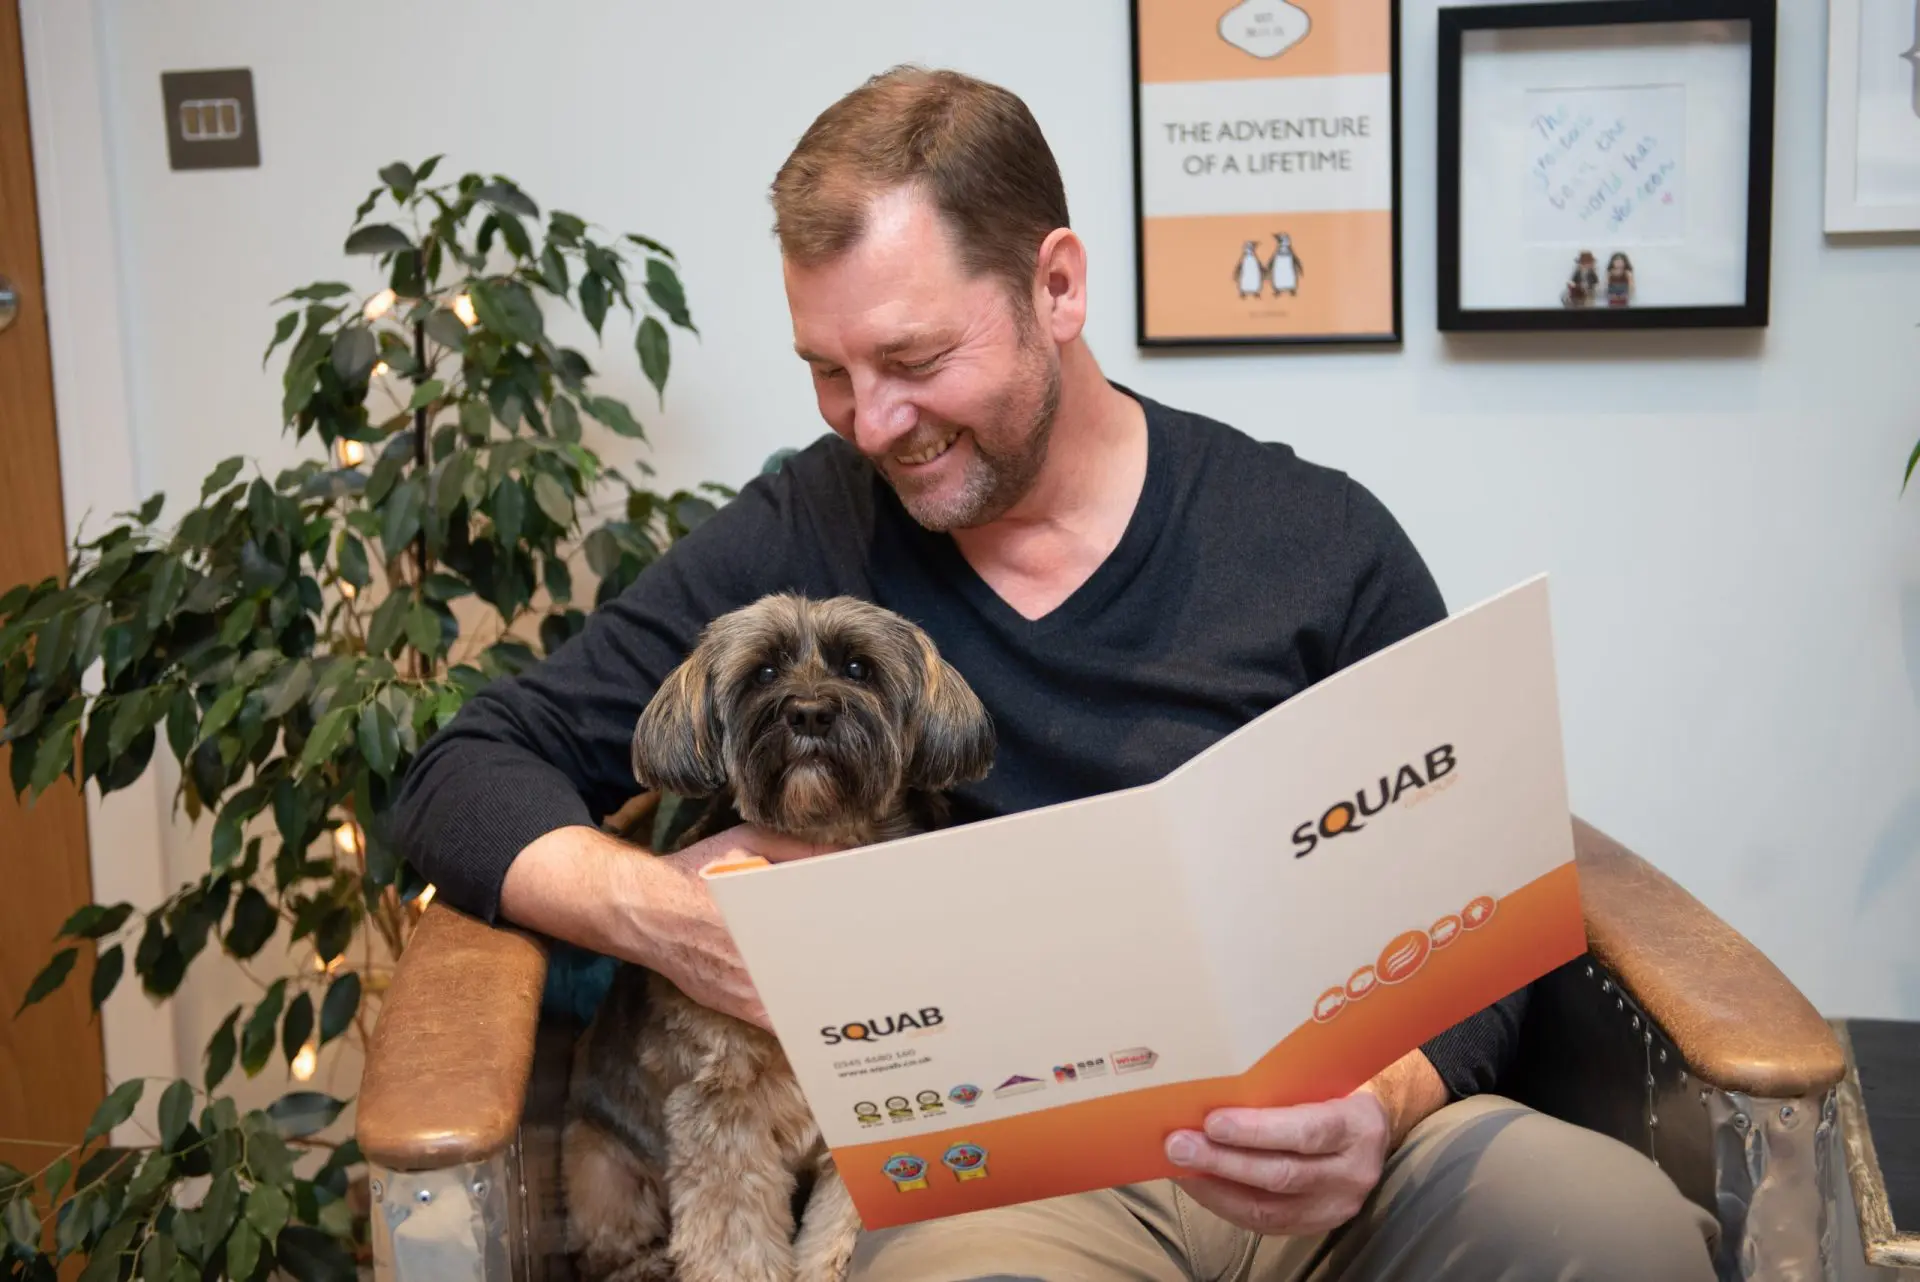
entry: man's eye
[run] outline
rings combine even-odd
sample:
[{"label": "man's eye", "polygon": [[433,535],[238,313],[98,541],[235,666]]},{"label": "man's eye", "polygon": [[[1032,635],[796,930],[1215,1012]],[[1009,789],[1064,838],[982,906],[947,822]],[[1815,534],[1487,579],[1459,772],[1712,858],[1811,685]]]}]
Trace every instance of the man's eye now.
[{"label": "man's eye", "polygon": [[763,665],[755,672],[755,679],[757,683],[764,686],[772,683],[778,676],[777,670],[771,665]]},{"label": "man's eye", "polygon": [[869,674],[870,669],[864,661],[857,659],[850,660],[844,665],[843,672],[848,679],[856,681],[864,681]]},{"label": "man's eye", "polygon": [[910,373],[917,374],[930,373],[940,361],[940,357],[936,356],[924,361],[913,363],[904,363],[902,367]]},{"label": "man's eye", "polygon": [[822,379],[830,381],[844,376],[846,370],[836,367],[823,368],[816,367],[815,372],[816,376]]}]

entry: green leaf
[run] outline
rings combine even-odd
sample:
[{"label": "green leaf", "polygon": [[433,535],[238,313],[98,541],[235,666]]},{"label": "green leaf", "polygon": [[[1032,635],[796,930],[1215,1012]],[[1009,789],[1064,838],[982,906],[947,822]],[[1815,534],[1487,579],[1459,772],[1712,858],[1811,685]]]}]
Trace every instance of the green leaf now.
[{"label": "green leaf", "polygon": [[549,518],[563,529],[569,528],[573,520],[572,502],[566,489],[550,475],[543,472],[535,477],[533,486],[536,503]]},{"label": "green leaf", "polygon": [[351,1025],[358,1010],[361,994],[361,980],[356,972],[348,971],[336,977],[330,985],[322,1003],[320,1018],[320,1041],[323,1045],[344,1033]]},{"label": "green leaf", "polygon": [[465,352],[467,329],[456,314],[445,308],[435,308],[426,319],[425,328],[428,336],[441,345],[457,352]]},{"label": "green leaf", "polygon": [[525,259],[531,255],[531,242],[523,224],[514,214],[502,210],[495,213],[494,219],[510,251],[516,258]]},{"label": "green leaf", "polygon": [[243,888],[233,911],[232,921],[224,942],[228,951],[238,958],[245,959],[255,955],[276,930],[279,918],[270,903],[257,888],[250,885]]},{"label": "green leaf", "polygon": [[8,1233],[24,1252],[37,1253],[41,1239],[41,1222],[26,1194],[22,1193],[7,1203],[4,1214],[4,1223]]},{"label": "green leaf", "polygon": [[170,1282],[177,1259],[177,1245],[171,1236],[157,1232],[148,1238],[141,1252],[142,1276],[145,1282]]},{"label": "green leaf", "polygon": [[45,1185],[48,1199],[57,1201],[61,1192],[72,1173],[72,1158],[63,1156],[50,1167],[45,1178]]},{"label": "green leaf", "polygon": [[370,656],[385,656],[400,638],[412,600],[405,591],[398,591],[387,597],[375,612],[367,636],[367,651]]},{"label": "green leaf", "polygon": [[462,402],[459,417],[461,433],[470,441],[477,444],[485,441],[489,436],[493,420],[490,407],[483,400],[475,399]]},{"label": "green leaf", "polygon": [[263,689],[265,715],[269,718],[279,718],[287,714],[312,688],[312,668],[309,660],[303,658],[284,667]]},{"label": "green leaf", "polygon": [[544,249],[540,259],[541,280],[550,292],[564,297],[569,291],[569,278],[564,256],[551,244]]},{"label": "green leaf", "polygon": [[598,336],[601,332],[603,323],[608,310],[609,300],[606,282],[596,273],[589,271],[583,275],[579,287],[579,297],[583,315]]},{"label": "green leaf", "polygon": [[647,261],[647,292],[650,299],[665,312],[674,324],[690,330],[694,329],[688,311],[683,289],[677,274],[669,263],[662,259],[654,258]]},{"label": "green leaf", "polygon": [[244,685],[233,685],[221,693],[209,709],[201,724],[197,742],[203,742],[214,737],[230,723],[239,710],[249,691]]},{"label": "green leaf", "polygon": [[410,477],[394,487],[385,504],[382,515],[381,540],[387,556],[391,558],[405,548],[420,528],[424,494],[421,477]]},{"label": "green leaf", "polygon": [[206,1090],[211,1091],[226,1077],[232,1066],[236,1052],[235,1026],[241,1011],[240,1006],[234,1006],[208,1043],[205,1055],[207,1063],[203,1083]]},{"label": "green leaf", "polygon": [[446,392],[443,380],[433,379],[420,384],[415,389],[409,401],[407,408],[409,412],[424,409]]},{"label": "green leaf", "polygon": [[124,948],[120,945],[115,945],[98,957],[91,981],[91,1002],[93,1009],[97,1011],[114,990],[123,974],[125,963]]},{"label": "green leaf", "polygon": [[441,467],[436,483],[434,498],[435,511],[442,521],[450,518],[461,499],[476,460],[475,452],[468,450],[458,450],[448,457]]},{"label": "green leaf", "polygon": [[416,184],[415,176],[410,166],[402,162],[397,161],[379,169],[379,176],[394,192],[397,199],[404,200],[412,195]]},{"label": "green leaf", "polygon": [[251,632],[258,618],[259,601],[250,599],[237,603],[221,627],[220,639],[223,644],[237,647]]},{"label": "green leaf", "polygon": [[413,242],[402,230],[390,224],[370,224],[353,231],[344,243],[343,251],[349,254],[381,254],[414,249]]},{"label": "green leaf", "polygon": [[507,182],[495,182],[483,185],[474,192],[474,197],[524,217],[537,219],[540,215],[536,204],[517,188]]},{"label": "green leaf", "polygon": [[244,459],[238,455],[226,459],[216,466],[203,482],[201,497],[203,502],[233,482],[244,464]]},{"label": "green leaf", "polygon": [[496,528],[497,540],[503,548],[510,548],[517,544],[524,525],[526,506],[525,488],[516,480],[508,479],[494,493],[492,513]]},{"label": "green leaf", "polygon": [[[358,746],[370,769],[382,777],[388,777],[393,771],[399,752],[398,728],[388,710],[376,701],[371,701],[362,707],[358,720]],[[434,641],[438,633],[437,623],[424,606],[416,605],[413,613],[426,611],[434,627]]]},{"label": "green leaf", "polygon": [[578,412],[571,400],[563,395],[556,395],[549,408],[549,418],[555,436],[562,441],[577,442],[581,436],[581,425]]},{"label": "green leaf", "polygon": [[128,746],[151,722],[149,710],[154,701],[153,696],[162,691],[144,690],[123,695],[116,703],[108,737],[108,752],[110,757],[118,758],[125,754]]},{"label": "green leaf", "polygon": [[624,403],[612,397],[595,396],[585,399],[585,407],[596,419],[621,435],[638,439],[645,439],[644,431]]},{"label": "green leaf", "polygon": [[478,318],[490,331],[530,347],[537,346],[543,337],[543,323],[539,308],[525,285],[513,280],[477,282],[469,293]]},{"label": "green leaf", "polygon": [[288,1226],[281,1234],[276,1249],[276,1262],[298,1282],[355,1282],[357,1273],[353,1260],[337,1241],[316,1229],[297,1224]]},{"label": "green leaf", "polygon": [[585,552],[589,567],[597,577],[606,578],[619,563],[622,554],[616,536],[603,526],[589,534],[585,541]]},{"label": "green leaf", "polygon": [[641,323],[636,334],[636,345],[644,373],[663,401],[670,363],[669,337],[665,328],[655,317],[648,316]]},{"label": "green leaf", "polygon": [[353,707],[342,707],[330,711],[322,718],[309,738],[301,757],[302,771],[312,771],[334,754],[345,740],[350,730]]},{"label": "green leaf", "polygon": [[356,536],[342,530],[338,549],[337,566],[341,577],[357,589],[363,589],[371,583],[371,577],[367,553],[364,545]]},{"label": "green leaf", "polygon": [[78,955],[78,947],[68,947],[58,951],[29,985],[23,1001],[16,1015],[49,996],[61,986],[72,970]]},{"label": "green leaf", "polygon": [[316,283],[294,290],[273,300],[277,302],[292,300],[319,302],[352,292],[351,286],[343,282],[316,282]]},{"label": "green leaf", "polygon": [[310,994],[302,992],[289,1004],[282,1027],[281,1044],[286,1059],[291,1063],[305,1045],[313,1030],[314,1020],[314,1005]]},{"label": "green leaf", "polygon": [[158,1121],[162,1146],[171,1149],[189,1124],[194,1098],[194,1093],[190,1084],[183,1080],[175,1080],[164,1090],[158,1109]]},{"label": "green leaf", "polygon": [[431,600],[445,602],[461,598],[472,593],[473,589],[466,581],[454,575],[442,572],[436,572],[428,577],[423,587],[424,594]]},{"label": "green leaf", "polygon": [[82,1146],[109,1133],[112,1129],[130,1118],[142,1094],[145,1083],[144,1078],[133,1078],[116,1087],[96,1109],[83,1137]]},{"label": "green leaf", "polygon": [[30,777],[30,786],[36,795],[45,791],[70,765],[73,753],[75,728],[82,712],[82,700],[74,699],[65,705],[55,716],[51,724],[44,730],[34,756]]},{"label": "green leaf", "polygon": [[131,914],[132,904],[120,903],[110,908],[95,904],[88,904],[75,911],[60,928],[59,935],[66,937],[99,939],[120,928]]},{"label": "green leaf", "polygon": [[363,325],[350,325],[336,332],[331,348],[331,362],[335,372],[344,383],[357,384],[367,379],[377,358],[378,343],[371,329]]},{"label": "green leaf", "polygon": [[543,579],[549,594],[555,602],[564,604],[570,600],[572,595],[571,571],[563,558],[557,556],[548,556],[543,567]]},{"label": "green leaf", "polygon": [[117,1282],[123,1265],[122,1254],[127,1248],[140,1225],[138,1219],[123,1219],[112,1226],[90,1252],[87,1266],[80,1275],[79,1282]]},{"label": "green leaf", "polygon": [[1902,494],[1910,481],[1917,464],[1920,464],[1920,441],[1916,443],[1908,461],[1903,479]]},{"label": "green leaf", "polygon": [[299,1091],[286,1094],[269,1106],[266,1111],[282,1137],[292,1139],[310,1136],[323,1130],[334,1122],[346,1106],[344,1102],[323,1093],[311,1091]]},{"label": "green leaf", "polygon": [[273,1240],[287,1223],[291,1208],[290,1200],[282,1190],[271,1185],[256,1185],[248,1196],[245,1211],[245,1221],[260,1233],[264,1239]]},{"label": "green leaf", "polygon": [[299,324],[300,312],[296,310],[282,315],[276,323],[273,338],[263,353],[261,364],[263,369],[275,349],[290,338]]},{"label": "green leaf", "polygon": [[[408,612],[405,628],[409,644],[422,653],[430,656],[438,652],[441,635],[439,618],[425,602],[415,602]],[[377,769],[379,774],[387,774],[387,769]]]},{"label": "green leaf", "polygon": [[274,982],[248,1019],[242,1031],[241,1042],[241,1065],[247,1076],[252,1077],[264,1067],[271,1055],[284,1001],[286,982],[284,978]]},{"label": "green leaf", "polygon": [[674,258],[673,252],[662,244],[646,236],[634,233],[627,233],[626,238],[634,243],[655,253],[663,255],[670,259]]},{"label": "green leaf", "polygon": [[250,1279],[258,1265],[262,1244],[261,1237],[249,1223],[243,1222],[237,1224],[227,1239],[225,1248],[226,1276],[240,1282]]}]

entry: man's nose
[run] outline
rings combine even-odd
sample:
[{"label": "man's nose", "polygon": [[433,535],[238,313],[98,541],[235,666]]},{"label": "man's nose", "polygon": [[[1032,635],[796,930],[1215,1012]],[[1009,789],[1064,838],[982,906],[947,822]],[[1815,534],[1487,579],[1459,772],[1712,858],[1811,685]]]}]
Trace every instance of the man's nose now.
[{"label": "man's nose", "polygon": [[822,738],[829,732],[834,722],[836,714],[833,706],[824,699],[795,697],[788,700],[784,707],[786,723],[795,735],[802,738]]},{"label": "man's nose", "polygon": [[876,380],[855,390],[854,443],[861,452],[871,456],[887,453],[917,427],[917,412],[911,403],[884,380]]}]

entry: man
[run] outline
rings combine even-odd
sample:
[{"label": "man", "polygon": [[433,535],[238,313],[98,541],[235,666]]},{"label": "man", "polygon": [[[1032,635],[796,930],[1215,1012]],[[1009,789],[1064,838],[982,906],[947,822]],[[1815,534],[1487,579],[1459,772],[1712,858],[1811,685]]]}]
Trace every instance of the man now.
[{"label": "man", "polygon": [[[591,619],[583,635],[529,674],[486,690],[422,754],[400,802],[403,843],[448,901],[657,969],[698,1001],[765,1025],[765,1014],[696,871],[741,847],[777,860],[812,853],[749,827],[722,834],[670,859],[640,859],[592,825],[632,794],[627,742],[641,708],[709,619],[773,590],[861,595],[915,619],[975,688],[996,720],[1000,748],[992,775],[955,797],[960,822],[1148,782],[1313,682],[1445,616],[1441,597],[1417,553],[1387,511],[1358,483],[1224,426],[1109,384],[1083,339],[1089,273],[1050,150],[1022,102],[1004,91],[958,75],[899,68],[848,95],[814,122],[776,178],[772,193],[795,340],[831,434],[755,483]],[[1710,1221],[1637,1152],[1490,1096],[1513,1046],[1524,991],[1453,1028],[1346,1098],[1290,1109],[1224,1110],[1166,1143],[1187,1178],[1025,1205],[865,1235],[853,1268],[857,1278],[1709,1278]]]}]

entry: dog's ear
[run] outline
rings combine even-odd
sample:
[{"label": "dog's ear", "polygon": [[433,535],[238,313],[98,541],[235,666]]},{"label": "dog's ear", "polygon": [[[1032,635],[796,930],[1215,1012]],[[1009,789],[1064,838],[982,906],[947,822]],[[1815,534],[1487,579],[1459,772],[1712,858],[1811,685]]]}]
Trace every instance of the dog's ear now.
[{"label": "dog's ear", "polygon": [[638,719],[632,742],[632,769],[638,783],[691,798],[710,796],[725,785],[722,749],[722,730],[712,687],[712,654],[709,646],[703,642],[668,677]]},{"label": "dog's ear", "polygon": [[907,785],[923,790],[940,791],[985,777],[990,771],[997,743],[993,724],[979,698],[955,668],[939,656],[930,639],[914,628],[921,669],[914,731],[916,736],[906,771]]}]

